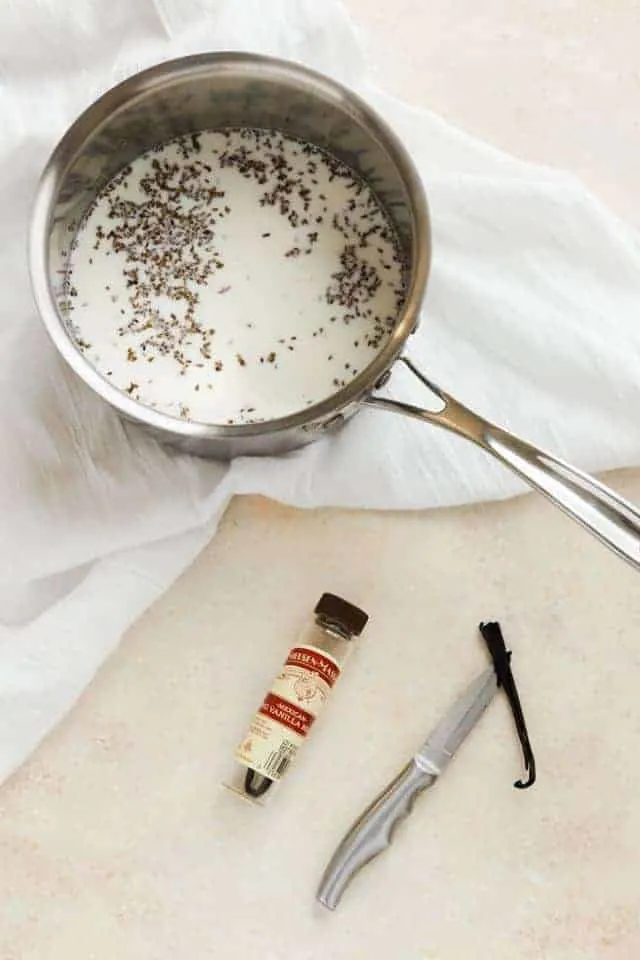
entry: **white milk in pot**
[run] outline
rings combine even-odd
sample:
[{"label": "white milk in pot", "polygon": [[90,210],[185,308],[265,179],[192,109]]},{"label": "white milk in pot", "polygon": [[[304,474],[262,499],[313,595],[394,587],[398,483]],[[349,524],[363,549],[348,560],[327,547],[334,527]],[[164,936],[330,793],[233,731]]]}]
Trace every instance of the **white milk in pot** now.
[{"label": "white milk in pot", "polygon": [[236,424],[268,420],[294,413],[333,394],[370,364],[392,331],[404,296],[403,268],[393,228],[375,195],[348,167],[316,147],[269,130],[237,129],[202,132],[153,148],[126,167],[107,186],[90,209],[72,245],[64,287],[68,323],[79,349],[106,379],[139,402],[176,417],[212,424]]}]

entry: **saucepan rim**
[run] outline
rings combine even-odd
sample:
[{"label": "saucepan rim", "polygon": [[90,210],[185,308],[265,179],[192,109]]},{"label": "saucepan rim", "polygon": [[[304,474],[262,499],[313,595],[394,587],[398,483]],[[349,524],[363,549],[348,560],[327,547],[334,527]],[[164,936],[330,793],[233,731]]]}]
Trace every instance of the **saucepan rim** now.
[{"label": "saucepan rim", "polygon": [[[68,129],[53,151],[42,173],[33,206],[29,237],[29,262],[32,286],[38,312],[58,351],[79,377],[96,393],[125,417],[170,435],[196,439],[241,438],[278,433],[324,421],[366,397],[398,357],[407,339],[416,327],[429,273],[431,254],[430,219],[426,195],[413,161],[399,138],[377,112],[352,90],[316,71],[290,61],[256,54],[225,51],[186,56],[167,61],[137,73],[109,90],[84,111]],[[71,164],[81,151],[88,137],[137,100],[190,77],[211,75],[212,81],[225,72],[243,72],[258,79],[269,77],[304,85],[306,89],[345,110],[354,122],[360,124],[392,161],[406,190],[412,210],[412,262],[408,265],[406,296],[389,339],[369,364],[351,382],[317,403],[282,417],[246,424],[228,425],[181,419],[138,402],[107,381],[75,345],[67,324],[58,309],[50,281],[48,266],[50,225],[59,189]]]}]

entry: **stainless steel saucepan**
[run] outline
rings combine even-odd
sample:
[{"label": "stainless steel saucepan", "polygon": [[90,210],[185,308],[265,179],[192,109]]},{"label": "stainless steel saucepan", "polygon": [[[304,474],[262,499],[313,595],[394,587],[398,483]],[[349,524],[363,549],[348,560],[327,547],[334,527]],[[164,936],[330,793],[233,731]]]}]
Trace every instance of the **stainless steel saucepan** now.
[{"label": "stainless steel saucepan", "polygon": [[[428,276],[431,250],[429,216],[424,190],[408,153],[382,119],[354,93],[321,75],[292,63],[237,52],[184,57],[139,73],[105,94],[78,118],[55,149],[43,173],[35,201],[30,234],[30,263],[33,287],[39,312],[55,345],[74,371],[122,416],[150,430],[159,439],[199,455],[228,458],[241,454],[275,454],[303,445],[344,423],[364,405],[410,416],[444,428],[474,442],[514,471],[626,560],[640,567],[640,514],[634,506],[591,477],[492,424],[457,402],[426,377],[403,351],[416,326]],[[369,182],[383,202],[395,226],[409,268],[407,298],[390,338],[369,366],[350,383],[325,400],[289,416],[260,423],[231,426],[182,421],[142,405],[108,383],[76,348],[63,315],[61,281],[70,240],[97,193],[116,172],[151,146],[191,132],[234,126],[270,127],[314,143],[345,161]],[[376,394],[398,359],[441,400],[441,410],[433,412]]]}]

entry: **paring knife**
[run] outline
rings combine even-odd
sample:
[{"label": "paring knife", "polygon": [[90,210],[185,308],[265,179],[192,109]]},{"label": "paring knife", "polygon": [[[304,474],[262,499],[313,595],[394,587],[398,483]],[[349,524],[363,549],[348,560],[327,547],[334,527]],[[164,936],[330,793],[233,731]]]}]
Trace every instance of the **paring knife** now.
[{"label": "paring knife", "polygon": [[457,700],[429,736],[413,759],[360,816],[338,846],[326,869],[316,895],[320,903],[332,910],[336,907],[345,889],[356,872],[390,845],[394,829],[410,812],[417,796],[426,788],[432,786],[447,766],[461,744],[476,724],[495,695],[498,685],[493,665],[482,673]]}]

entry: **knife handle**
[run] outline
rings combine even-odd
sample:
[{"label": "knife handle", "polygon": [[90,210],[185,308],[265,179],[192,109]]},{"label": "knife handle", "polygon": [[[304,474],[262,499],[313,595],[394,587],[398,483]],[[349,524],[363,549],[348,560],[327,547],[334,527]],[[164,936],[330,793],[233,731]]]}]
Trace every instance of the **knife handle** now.
[{"label": "knife handle", "polygon": [[336,907],[345,889],[356,872],[378,855],[391,844],[395,828],[411,811],[415,800],[420,793],[435,782],[436,776],[422,769],[412,760],[367,808],[356,821],[339,844],[326,869],[316,895],[320,903],[332,910]]}]

